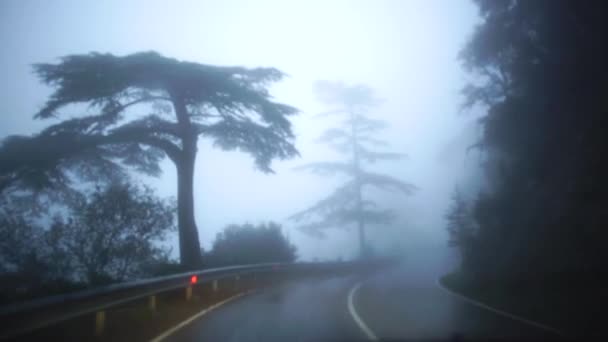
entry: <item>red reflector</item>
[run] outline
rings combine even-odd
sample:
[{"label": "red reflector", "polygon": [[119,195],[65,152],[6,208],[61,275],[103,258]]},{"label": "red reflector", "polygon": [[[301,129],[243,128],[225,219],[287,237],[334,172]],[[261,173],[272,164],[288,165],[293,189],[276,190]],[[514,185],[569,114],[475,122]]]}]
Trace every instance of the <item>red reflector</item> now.
[{"label": "red reflector", "polygon": [[191,283],[193,284],[197,283],[198,279],[196,275],[193,275],[190,280]]}]

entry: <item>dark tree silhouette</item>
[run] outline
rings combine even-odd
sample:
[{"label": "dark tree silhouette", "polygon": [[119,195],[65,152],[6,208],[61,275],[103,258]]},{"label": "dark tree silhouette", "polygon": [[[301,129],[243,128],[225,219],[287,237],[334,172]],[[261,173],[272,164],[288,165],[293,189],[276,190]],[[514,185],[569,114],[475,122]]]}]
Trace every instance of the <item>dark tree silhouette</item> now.
[{"label": "dark tree silhouette", "polygon": [[61,117],[59,110],[80,111],[82,115],[50,126],[34,137],[15,136],[7,138],[0,149],[0,190],[28,186],[39,188],[67,185],[73,175],[90,179],[119,177],[127,166],[154,175],[160,174],[159,161],[166,155],[176,165],[178,178],[178,220],[181,263],[187,268],[200,266],[200,244],[194,216],[193,189],[194,168],[199,136],[210,138],[216,146],[228,150],[238,149],[254,155],[256,166],[264,172],[271,172],[270,163],[275,158],[289,158],[297,155],[288,116],[297,112],[293,107],[274,102],[267,89],[270,83],[280,80],[284,74],[272,68],[219,67],[175,60],[152,52],[143,52],[122,57],[96,53],[63,57],[59,64],[37,64],[34,68],[41,80],[55,89],[36,117],[42,119]]},{"label": "dark tree silhouette", "polygon": [[222,232],[218,233],[211,250],[206,259],[210,266],[214,267],[218,266],[263,263],[272,262],[293,262],[296,258],[296,247],[290,243],[281,230],[281,226],[276,223],[270,222],[255,226],[251,224],[237,225],[235,224],[227,226]]},{"label": "dark tree silhouette", "polygon": [[60,255],[69,262],[70,271],[89,284],[97,284],[113,281],[123,281],[145,275],[143,271],[147,266],[164,257],[168,251],[158,244],[165,239],[167,233],[175,229],[174,206],[172,202],[157,198],[149,187],[141,189],[133,185],[113,183],[103,189],[99,188],[86,200],[71,208],[72,213],[67,220],[56,217],[49,230],[45,232],[44,241],[49,259],[61,259]]},{"label": "dark tree silhouette", "polygon": [[62,208],[61,212],[52,217],[48,214],[45,221],[50,221],[50,227],[45,227],[40,220],[32,219],[24,202],[15,201],[13,197],[3,197],[0,208],[0,272],[9,277],[22,279],[22,285],[44,293],[47,286],[76,284],[95,285],[108,282],[128,280],[151,274],[148,269],[166,261],[169,250],[161,244],[168,233],[175,229],[175,201],[157,198],[151,189],[124,183],[112,183],[88,193],[81,193],[81,198]]},{"label": "dark tree silhouette", "polygon": [[608,22],[604,19],[608,6],[605,1],[477,1],[482,21],[461,54],[465,67],[471,72],[474,81],[464,89],[466,106],[479,105],[487,109],[487,115],[483,120],[484,133],[479,145],[486,151],[488,174],[492,187],[475,202],[475,217],[480,226],[475,256],[479,271],[489,278],[525,278],[547,274],[602,274],[605,270],[607,233],[603,227],[607,221],[605,211],[608,189],[606,178],[608,170],[608,136],[605,132],[606,122],[606,62],[608,55]]},{"label": "dark tree silhouette", "polygon": [[324,175],[338,173],[346,174],[350,179],[326,198],[309,208],[292,216],[294,221],[313,221],[302,225],[299,228],[306,232],[320,237],[324,236],[323,229],[341,227],[356,223],[358,231],[361,256],[367,253],[365,238],[365,225],[370,224],[388,224],[394,219],[394,213],[390,210],[378,209],[374,201],[364,197],[364,189],[371,186],[385,190],[396,190],[408,195],[413,193],[415,187],[390,176],[371,172],[364,169],[365,164],[385,160],[401,159],[402,154],[375,151],[369,146],[385,146],[386,142],[373,135],[387,126],[385,122],[370,118],[365,114],[379,102],[373,95],[372,89],[363,85],[349,86],[343,84],[324,81],[318,81],[315,85],[315,90],[320,100],[334,108],[321,115],[339,115],[345,118],[340,128],[330,128],[322,134],[319,141],[328,144],[338,152],[348,156],[346,161],[313,163],[297,168],[303,170],[307,170]]},{"label": "dark tree silhouette", "polygon": [[457,187],[452,194],[452,205],[446,215],[447,223],[447,229],[449,236],[449,245],[458,248],[460,252],[462,260],[462,269],[466,271],[471,271],[471,254],[474,247],[478,227],[473,215],[470,205],[464,197],[461,191]]},{"label": "dark tree silhouette", "polygon": [[29,273],[30,276],[39,271],[39,266],[41,263],[36,253],[38,244],[43,232],[31,224],[21,210],[19,206],[14,204],[6,198],[0,198],[0,273]]}]

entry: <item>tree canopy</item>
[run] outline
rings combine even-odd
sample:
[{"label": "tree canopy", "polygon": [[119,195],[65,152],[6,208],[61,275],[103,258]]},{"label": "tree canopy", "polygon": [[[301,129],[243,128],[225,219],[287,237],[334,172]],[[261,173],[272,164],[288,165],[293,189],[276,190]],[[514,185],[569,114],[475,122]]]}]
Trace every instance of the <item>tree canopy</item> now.
[{"label": "tree canopy", "polygon": [[109,54],[94,53],[63,57],[58,64],[36,64],[33,69],[40,80],[53,88],[53,92],[35,117],[41,119],[65,117],[68,110],[80,114],[53,124],[34,136],[12,136],[5,139],[0,147],[0,191],[28,188],[41,189],[52,187],[65,188],[75,180],[120,178],[128,168],[154,175],[160,174],[159,162],[167,155],[175,164],[178,172],[178,216],[181,261],[192,268],[200,264],[200,248],[193,210],[193,179],[198,137],[202,136],[211,139],[216,146],[226,150],[241,150],[252,155],[258,168],[265,172],[272,172],[270,164],[273,159],[290,158],[298,154],[293,144],[294,137],[288,117],[297,112],[295,108],[274,101],[267,88],[284,76],[279,70],[272,68],[221,67],[181,61],[163,56],[154,52],[143,52],[120,57]]}]

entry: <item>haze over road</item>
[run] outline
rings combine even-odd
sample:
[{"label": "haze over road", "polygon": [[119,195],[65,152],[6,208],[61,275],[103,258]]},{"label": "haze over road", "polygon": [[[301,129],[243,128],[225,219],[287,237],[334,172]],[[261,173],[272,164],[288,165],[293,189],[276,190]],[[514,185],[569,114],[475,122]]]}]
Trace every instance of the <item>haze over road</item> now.
[{"label": "haze over road", "polygon": [[356,322],[348,308],[348,294],[356,284],[363,280],[361,287],[354,293],[353,301],[355,312],[379,340],[392,340],[449,339],[457,335],[466,339],[487,338],[529,339],[552,338],[558,337],[551,333],[480,308],[450,294],[436,285],[437,274],[410,277],[412,266],[405,263],[395,268],[380,272],[366,279],[354,277],[336,277],[295,282],[240,298],[196,320],[169,337],[168,341],[304,341],[367,340],[368,336]]}]

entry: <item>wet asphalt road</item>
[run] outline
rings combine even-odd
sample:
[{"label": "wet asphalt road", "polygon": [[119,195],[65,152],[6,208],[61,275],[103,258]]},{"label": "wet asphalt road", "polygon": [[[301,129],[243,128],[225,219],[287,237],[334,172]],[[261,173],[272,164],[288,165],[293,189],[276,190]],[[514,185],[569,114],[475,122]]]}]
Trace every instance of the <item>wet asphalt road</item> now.
[{"label": "wet asphalt road", "polygon": [[362,340],[362,335],[346,308],[347,291],[356,280],[354,277],[341,278],[319,279],[288,284],[279,287],[248,295],[225,305],[183,328],[169,337],[167,341],[223,341],[227,342],[246,341],[321,341],[344,340]]},{"label": "wet asphalt road", "polygon": [[437,275],[432,273],[413,277],[405,265],[364,279],[353,277],[327,278],[296,282],[242,297],[219,308],[184,327],[169,337],[168,341],[360,341],[369,339],[356,323],[348,309],[347,301],[348,293],[360,280],[364,282],[354,297],[354,308],[361,319],[381,341],[452,340],[457,337],[466,340],[504,339],[531,340],[553,340],[560,337],[550,332],[504,317],[475,306],[446,292],[435,284]]}]

